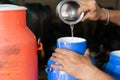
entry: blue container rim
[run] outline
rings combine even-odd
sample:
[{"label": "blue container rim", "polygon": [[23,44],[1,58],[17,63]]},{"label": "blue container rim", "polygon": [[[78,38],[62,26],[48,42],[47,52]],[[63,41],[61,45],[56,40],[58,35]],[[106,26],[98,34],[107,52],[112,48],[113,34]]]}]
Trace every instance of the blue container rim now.
[{"label": "blue container rim", "polygon": [[62,42],[71,43],[76,43],[81,42],[79,43],[83,42],[86,42],[86,39],[85,38],[77,37],[61,37],[57,39],[58,42]]},{"label": "blue container rim", "polygon": [[116,50],[111,52],[110,53],[110,61],[111,59],[114,60],[112,59],[116,60],[120,60],[120,50]]}]

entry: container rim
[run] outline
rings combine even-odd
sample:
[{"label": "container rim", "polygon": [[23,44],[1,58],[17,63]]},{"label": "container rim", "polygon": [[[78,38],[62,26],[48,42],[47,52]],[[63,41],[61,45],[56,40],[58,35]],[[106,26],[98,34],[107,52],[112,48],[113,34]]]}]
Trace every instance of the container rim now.
[{"label": "container rim", "polygon": [[77,37],[61,37],[57,39],[58,42],[62,42],[73,43],[77,43],[86,42],[86,39],[85,38]]},{"label": "container rim", "polygon": [[112,51],[111,54],[112,55],[119,57],[120,57],[120,50],[114,50],[116,51]]},{"label": "container rim", "polygon": [[10,4],[0,4],[0,11],[1,11],[14,10],[27,10],[27,8],[23,6],[21,6]]}]

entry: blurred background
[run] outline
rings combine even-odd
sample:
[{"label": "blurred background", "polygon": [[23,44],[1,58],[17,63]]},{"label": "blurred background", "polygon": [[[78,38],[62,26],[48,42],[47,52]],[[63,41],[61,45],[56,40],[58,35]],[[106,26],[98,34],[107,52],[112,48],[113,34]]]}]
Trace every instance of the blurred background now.
[{"label": "blurred background", "polygon": [[[52,53],[56,47],[56,39],[60,37],[67,36],[71,36],[70,27],[64,23],[60,21],[61,20],[57,17],[55,12],[57,4],[62,0],[0,0],[0,3],[3,4],[12,4],[21,5],[27,7],[27,16],[26,14],[27,20],[27,25],[30,29],[35,35],[38,40],[39,37],[43,45],[43,50],[38,52],[39,76],[40,74],[39,79],[42,80],[47,80],[47,75],[45,72],[45,68],[47,64],[47,61],[50,57]],[[104,25],[104,22],[100,21],[87,21],[83,22],[79,22],[81,23],[75,25],[74,30],[74,35],[75,37],[79,37],[86,38],[87,40],[87,47],[90,48],[91,55],[95,57],[96,65],[97,67],[101,69],[102,66],[106,63],[109,58],[109,52],[115,50],[120,50],[120,27],[112,23],[107,24],[109,25]],[[97,0],[98,4],[102,7],[115,10],[119,10],[120,8],[120,0]]]}]

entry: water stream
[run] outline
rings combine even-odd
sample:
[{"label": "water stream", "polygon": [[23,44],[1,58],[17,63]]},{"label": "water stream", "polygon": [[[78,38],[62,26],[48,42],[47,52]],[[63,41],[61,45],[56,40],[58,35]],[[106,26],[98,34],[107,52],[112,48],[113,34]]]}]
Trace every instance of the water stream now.
[{"label": "water stream", "polygon": [[70,25],[71,32],[71,36],[74,37],[74,25]]}]

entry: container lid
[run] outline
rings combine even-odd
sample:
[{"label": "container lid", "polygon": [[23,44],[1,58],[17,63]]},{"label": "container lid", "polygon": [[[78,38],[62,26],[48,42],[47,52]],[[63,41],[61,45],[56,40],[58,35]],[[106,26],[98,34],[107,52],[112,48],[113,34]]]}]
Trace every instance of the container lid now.
[{"label": "container lid", "polygon": [[0,11],[13,10],[26,10],[27,8],[23,6],[21,6],[10,4],[0,4]]}]

